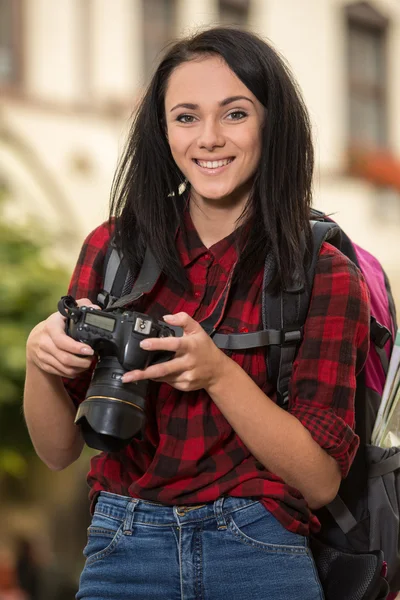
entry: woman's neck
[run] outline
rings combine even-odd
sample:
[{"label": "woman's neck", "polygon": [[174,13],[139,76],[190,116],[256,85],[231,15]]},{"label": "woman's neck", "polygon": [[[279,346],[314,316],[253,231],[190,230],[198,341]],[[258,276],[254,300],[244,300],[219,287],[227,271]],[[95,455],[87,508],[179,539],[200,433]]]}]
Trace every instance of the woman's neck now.
[{"label": "woman's neck", "polygon": [[189,208],[191,219],[202,242],[208,248],[231,234],[236,227],[236,221],[241,215],[244,209],[243,204],[226,207],[211,205],[203,201],[200,201],[195,198],[191,197],[189,201]]}]

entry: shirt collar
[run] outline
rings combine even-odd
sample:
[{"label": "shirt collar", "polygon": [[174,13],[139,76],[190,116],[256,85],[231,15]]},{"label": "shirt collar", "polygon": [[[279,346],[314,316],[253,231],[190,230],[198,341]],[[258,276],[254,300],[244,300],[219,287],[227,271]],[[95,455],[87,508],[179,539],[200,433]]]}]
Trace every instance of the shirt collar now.
[{"label": "shirt collar", "polygon": [[198,259],[203,256],[208,255],[212,257],[214,262],[218,263],[228,275],[238,258],[238,250],[235,243],[238,237],[238,232],[241,228],[234,231],[229,235],[208,248],[204,245],[199,236],[191,218],[190,213],[187,207],[184,212],[183,226],[179,228],[177,235],[177,248],[180,255],[182,264],[185,268]]}]

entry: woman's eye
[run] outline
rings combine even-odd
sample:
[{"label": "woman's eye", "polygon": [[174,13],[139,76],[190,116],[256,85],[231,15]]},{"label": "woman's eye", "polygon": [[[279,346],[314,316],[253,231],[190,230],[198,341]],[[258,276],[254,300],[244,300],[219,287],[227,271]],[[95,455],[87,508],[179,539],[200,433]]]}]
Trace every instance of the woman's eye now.
[{"label": "woman's eye", "polygon": [[228,118],[232,120],[240,120],[246,117],[248,115],[244,111],[238,110],[230,113],[229,112]]},{"label": "woman's eye", "polygon": [[191,123],[194,121],[194,117],[192,115],[182,114],[184,115],[179,115],[176,120],[181,123]]}]

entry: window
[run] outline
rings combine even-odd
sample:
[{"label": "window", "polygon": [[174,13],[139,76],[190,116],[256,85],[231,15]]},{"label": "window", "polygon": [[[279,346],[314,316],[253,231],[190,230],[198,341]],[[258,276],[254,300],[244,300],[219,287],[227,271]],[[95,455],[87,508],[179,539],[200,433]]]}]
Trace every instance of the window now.
[{"label": "window", "polygon": [[144,71],[146,78],[149,78],[155,67],[162,51],[169,41],[173,39],[175,35],[176,9],[175,0],[145,0],[143,3],[144,29]]},{"label": "window", "polygon": [[383,147],[387,144],[386,77],[386,37],[387,21],[366,2],[361,2],[347,7],[348,32],[349,105],[349,128],[350,146]]},{"label": "window", "polygon": [[248,23],[249,0],[219,0],[219,8],[220,20],[221,24],[237,26],[246,27]]},{"label": "window", "polygon": [[21,5],[20,0],[0,0],[0,86],[5,87],[14,87],[20,83],[21,73],[21,23],[20,19]]}]

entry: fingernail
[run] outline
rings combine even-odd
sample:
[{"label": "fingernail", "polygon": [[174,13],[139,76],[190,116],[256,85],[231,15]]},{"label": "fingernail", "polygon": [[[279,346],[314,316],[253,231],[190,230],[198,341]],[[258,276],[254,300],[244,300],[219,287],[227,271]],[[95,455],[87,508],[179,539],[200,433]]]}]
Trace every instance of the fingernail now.
[{"label": "fingernail", "polygon": [[168,320],[173,320],[175,317],[175,315],[167,314],[168,315],[164,315],[163,318],[163,319]]},{"label": "fingernail", "polygon": [[81,349],[81,353],[84,354],[88,355],[92,355],[94,354],[94,350],[90,347],[82,347]]},{"label": "fingernail", "polygon": [[132,375],[124,374],[121,378],[122,383],[129,383],[134,382],[134,376]]},{"label": "fingernail", "polygon": [[144,340],[139,343],[140,347],[144,349],[149,349],[151,348],[151,344],[148,340]]}]

